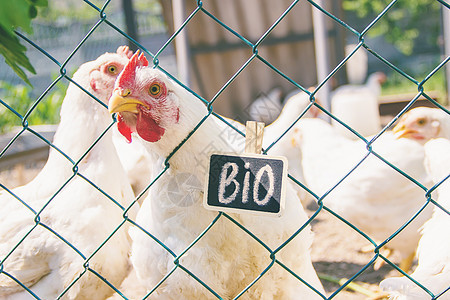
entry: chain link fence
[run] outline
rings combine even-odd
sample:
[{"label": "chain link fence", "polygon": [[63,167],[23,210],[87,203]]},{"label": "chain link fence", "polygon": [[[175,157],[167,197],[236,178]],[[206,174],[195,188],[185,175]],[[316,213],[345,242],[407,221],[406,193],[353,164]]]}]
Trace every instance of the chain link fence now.
[{"label": "chain link fence", "polygon": [[[368,32],[399,2],[395,0],[387,3],[377,17],[361,31],[356,30],[313,1],[307,1],[310,5],[357,38],[358,42],[353,51],[311,90],[292,79],[270,63],[270,57],[261,56],[258,50],[270,34],[283,20],[300,1],[293,1],[266,32],[255,42],[247,39],[239,33],[239,28],[232,28],[205,9],[203,1],[197,1],[197,7],[154,54],[126,34],[121,25],[108,15],[108,7],[111,1],[106,1],[101,7],[87,0],[83,3],[99,13],[98,21],[87,28],[79,27],[83,35],[74,49],[60,60],[56,59],[46,48],[45,44],[40,45],[21,33],[17,33],[22,42],[29,44],[45,58],[47,64],[51,64],[59,67],[59,74],[55,80],[42,90],[36,91],[39,95],[26,112],[18,112],[5,99],[0,99],[0,108],[10,113],[21,125],[21,129],[0,152],[0,160],[11,150],[22,135],[31,134],[49,146],[60,158],[62,164],[69,164],[71,173],[62,175],[61,185],[46,198],[43,205],[39,207],[33,207],[26,198],[22,198],[19,191],[1,183],[2,193],[0,198],[2,210],[17,206],[27,209],[27,216],[21,215],[26,225],[13,237],[2,241],[5,252],[0,253],[0,282],[14,282],[17,287],[15,291],[28,293],[30,299],[45,299],[45,286],[36,287],[33,282],[23,282],[19,279],[24,274],[17,274],[8,269],[8,259],[22,250],[21,246],[37,232],[44,232],[63,243],[73,250],[74,261],[81,270],[61,292],[57,299],[73,299],[73,290],[77,288],[77,284],[86,278],[101,282],[116,293],[118,298],[131,299],[115,279],[102,276],[102,270],[92,267],[112,240],[125,237],[122,232],[125,228],[134,227],[141,230],[161,246],[168,256],[173,256],[172,270],[155,286],[147,286],[144,298],[152,299],[160,287],[175,271],[186,273],[199,283],[199,288],[209,291],[211,298],[223,299],[221,295],[200,278],[200,274],[196,274],[182,265],[179,261],[191,251],[213,227],[225,220],[231,222],[248,237],[252,238],[263,247],[268,248],[267,255],[271,261],[279,249],[271,249],[229,214],[219,212],[211,224],[195,237],[187,248],[178,253],[168,245],[161,242],[134,219],[131,212],[144,197],[144,191],[131,204],[125,205],[107,193],[91,178],[86,177],[80,170],[84,158],[88,157],[93,149],[115,125],[115,118],[102,132],[80,157],[71,157],[34,128],[28,120],[38,106],[45,102],[47,93],[59,82],[72,82],[96,101],[105,106],[70,76],[67,69],[82,48],[100,28],[108,27],[108,36],[119,37],[132,42],[146,53],[153,65],[188,90],[207,105],[209,112],[233,128],[238,136],[246,136],[241,127],[217,114],[214,110],[214,103],[225,90],[232,88],[232,82],[254,61],[259,61],[309,96],[311,102],[307,109],[315,107],[353,133],[367,147],[367,154],[334,186],[329,186],[329,191],[323,194],[317,194],[310,190],[303,179],[290,176],[291,180],[312,197],[317,205],[306,223],[302,225],[294,235],[286,240],[280,248],[290,243],[292,239],[324,213],[330,214],[373,245],[373,258],[351,277],[340,281],[338,288],[327,294],[323,294],[276,259],[235,298],[245,298],[245,292],[253,287],[275,265],[283,268],[297,280],[299,285],[305,284],[315,292],[319,298],[328,299],[337,298],[346,289],[355,289],[355,282],[362,273],[369,272],[376,261],[382,260],[412,281],[429,294],[429,300],[447,296],[449,287],[436,296],[428,288],[415,280],[402,270],[381,251],[384,246],[394,239],[419,216],[426,207],[435,207],[449,213],[433,199],[432,193],[440,183],[431,187],[423,185],[418,179],[411,177],[372,149],[372,145],[421,97],[426,99],[435,106],[449,113],[443,105],[428,95],[426,87],[427,81],[448,66],[449,57],[444,57],[437,66],[429,66],[429,74],[423,79],[414,78],[385,58],[382,52],[375,52],[365,41]],[[317,103],[315,98],[324,86],[352,57],[358,49],[363,49],[393,71],[417,87],[417,93],[400,112],[372,139],[368,140]],[[415,184],[419,188],[423,190],[423,205],[400,227],[384,241],[374,241],[371,237],[327,206],[326,201],[328,194],[360,166],[368,156],[374,156]],[[200,14],[205,15],[245,44],[252,53],[248,59],[216,93],[212,99],[205,99],[178,80],[175,75],[162,64],[160,58],[173,45],[175,38]],[[59,200],[76,178],[92,187],[92,193],[98,193],[99,197],[106,197],[114,209],[121,212],[120,220],[102,242],[89,252],[84,252],[78,242],[58,231],[58,227],[41,217],[46,211],[51,210],[52,203]],[[166,157],[164,167],[148,184],[146,190],[150,190],[155,182],[171,170],[170,160],[205,120],[201,121],[190,135]],[[305,115],[305,110],[286,130],[282,132],[264,152],[266,153]],[[320,275],[322,281],[333,280],[336,274]],[[190,206],[184,202],[193,200],[185,195],[179,199],[181,205]],[[443,10],[450,8],[446,1],[435,1],[441,5]],[[36,258],[40,260],[39,246],[35,245]],[[235,139],[235,136],[224,135],[223,139]],[[204,154],[208,153],[215,145],[209,145]],[[53,278],[46,281],[50,285],[58,279]],[[185,183],[195,185],[199,183],[189,183],[189,178],[185,178]],[[92,295],[82,299],[98,299]],[[0,295],[0,299],[10,299],[5,296]],[[79,222],[76,220],[66,220],[66,222]],[[3,217],[10,212],[2,212]],[[173,298],[182,298],[181,294]]]}]

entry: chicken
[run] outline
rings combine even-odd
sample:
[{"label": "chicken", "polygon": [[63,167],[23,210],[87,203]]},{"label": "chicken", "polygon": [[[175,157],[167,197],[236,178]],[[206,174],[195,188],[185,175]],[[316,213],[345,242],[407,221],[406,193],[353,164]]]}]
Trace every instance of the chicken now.
[{"label": "chicken", "polygon": [[[296,144],[292,142],[292,130],[289,130],[291,126],[295,123],[300,116],[303,118],[312,118],[319,117],[320,111],[315,105],[308,107],[311,104],[310,99],[310,94],[302,91],[293,94],[288,98],[280,114],[276,120],[264,129],[264,137],[263,141],[265,150],[266,148],[269,155],[279,156],[283,156],[287,158],[289,162],[288,169],[289,174],[298,181],[303,183],[304,181],[303,171],[301,161],[301,150]],[[303,205],[307,205],[311,199],[310,195],[301,187],[295,184],[295,187]],[[312,92],[313,87],[308,90]],[[284,131],[287,134],[283,135]]]},{"label": "chicken", "polygon": [[277,118],[281,111],[283,106],[281,102],[283,91],[279,88],[274,88],[266,94],[261,95],[251,103],[248,109],[248,112],[251,119],[260,122],[264,122],[265,124],[269,124],[273,122]]},{"label": "chicken", "polygon": [[[308,220],[291,186],[287,185],[286,208],[283,215],[279,218],[241,214],[224,214],[205,209],[203,205],[203,183],[206,177],[206,167],[210,152],[214,150],[237,154],[243,150],[243,138],[229,139],[230,128],[216,117],[210,114],[203,103],[160,71],[149,67],[145,56],[135,54],[117,80],[109,105],[110,113],[119,113],[119,129],[128,138],[133,138],[135,134],[144,141],[145,148],[161,157],[153,164],[154,171],[161,170],[138,214],[136,222],[140,227],[133,227],[131,233],[133,241],[131,260],[141,283],[145,284],[153,299],[215,299],[220,296],[224,299],[235,297],[249,285],[249,289],[243,294],[242,299],[291,299],[301,294],[305,299],[324,299],[289,273],[273,261],[274,257],[324,295],[323,289],[311,263],[310,248],[313,236],[308,225],[297,236],[271,258],[271,253],[266,247],[273,251],[279,247]],[[266,246],[260,244],[233,222],[239,223],[262,241]]]},{"label": "chicken", "polygon": [[[351,57],[345,64],[345,67],[349,84],[363,84],[366,78],[368,69],[368,54],[366,50],[361,46]],[[349,44],[344,47],[345,55],[346,56],[350,55],[358,45],[356,44]]]},{"label": "chicken", "polygon": [[[331,125],[319,119],[305,119],[299,121],[293,130],[293,139],[299,146],[301,150],[303,171],[307,185],[323,202],[325,206],[331,209],[361,230],[376,242],[382,242],[394,233],[412,217],[425,203],[422,189],[373,154],[368,155],[366,144],[361,140],[351,140],[339,135]],[[371,144],[373,151],[400,170],[424,185],[431,185],[423,167],[424,151],[422,145],[413,139],[397,139],[392,132],[386,132]],[[402,258],[401,268],[405,270],[410,269],[419,237],[417,231],[420,227],[431,215],[431,209],[426,208],[419,216],[386,245],[387,248],[397,250]]]},{"label": "chicken", "polygon": [[129,269],[127,275],[120,285],[121,286],[114,286],[123,294],[115,293],[111,296],[106,299],[109,300],[122,300],[125,298],[121,295],[126,295],[127,299],[144,299],[147,294],[147,291],[144,284],[141,283],[138,278],[135,270],[131,265]]},{"label": "chicken", "polygon": [[152,177],[151,163],[153,159],[139,140],[133,143],[128,142],[120,133],[116,127],[113,127],[113,142],[120,159],[121,163],[125,170],[129,181],[135,195],[139,197],[139,202],[141,204],[146,194],[140,196],[141,192],[151,183]]},{"label": "chicken", "polygon": [[412,138],[423,144],[433,138],[443,137],[450,139],[450,114],[439,108],[421,107],[417,107],[410,110],[403,115],[393,130],[397,138],[406,137]]},{"label": "chicken", "polygon": [[[427,170],[437,187],[438,196],[436,197],[435,193],[431,193],[431,198],[435,200],[441,207],[435,206],[433,214],[430,220],[425,223],[421,231],[422,235],[417,249],[418,259],[418,266],[410,276],[415,280],[421,284],[436,296],[445,291],[438,299],[446,300],[450,299],[450,212],[450,181],[449,177],[450,167],[450,140],[443,138],[438,138],[425,143],[426,163]],[[414,300],[431,299],[431,295],[408,278],[406,277],[398,277],[394,278],[388,278],[381,282],[380,286],[391,294],[391,299],[406,300]]]},{"label": "chicken", "polygon": [[344,94],[361,93],[366,92],[369,90],[371,94],[373,94],[378,97],[381,93],[381,86],[387,79],[386,75],[382,72],[375,72],[368,76],[366,83],[363,85],[352,85],[352,84],[340,86],[333,91],[333,94]]},{"label": "chicken", "polygon": [[[331,95],[331,111],[333,115],[363,136],[368,136],[373,135],[379,132],[381,128],[380,114],[379,109],[378,98],[381,92],[381,85],[386,79],[385,73],[377,72],[370,75],[365,85],[344,85],[334,90]],[[333,120],[332,124],[336,127],[336,131],[349,138],[356,139],[357,136],[340,124]]]},{"label": "chicken", "polygon": [[[36,178],[26,185],[11,190],[6,189],[0,192],[2,207],[0,211],[0,258],[2,262],[0,277],[0,300],[31,299],[30,295],[18,282],[30,289],[39,299],[54,299],[63,294],[62,299],[103,299],[114,292],[108,284],[117,285],[122,281],[129,264],[128,255],[132,243],[127,231],[128,223],[124,223],[124,210],[128,208],[134,198],[132,191],[113,145],[111,130],[106,131],[112,124],[112,120],[105,106],[110,96],[117,75],[128,61],[127,47],[120,47],[116,53],[106,53],[93,61],[82,64],[72,79],[104,103],[99,103],[73,83],[69,85],[61,109],[61,120],[54,137],[48,160]],[[126,214],[132,218],[137,212],[133,206]]]},{"label": "chicken", "polygon": [[[26,32],[31,35],[33,32],[33,27],[31,20],[37,16],[38,7],[45,7],[49,4],[47,1],[28,3],[27,4],[15,2],[14,3],[0,1],[0,11],[5,12],[0,23],[0,55],[4,56],[4,61],[2,58],[2,73],[5,74],[6,63],[22,80],[31,85],[24,69],[36,75],[36,72],[26,55],[27,47],[21,44],[21,39],[17,38],[22,34],[14,32],[20,28],[21,32]],[[14,14],[8,15],[7,12],[14,12]]]}]

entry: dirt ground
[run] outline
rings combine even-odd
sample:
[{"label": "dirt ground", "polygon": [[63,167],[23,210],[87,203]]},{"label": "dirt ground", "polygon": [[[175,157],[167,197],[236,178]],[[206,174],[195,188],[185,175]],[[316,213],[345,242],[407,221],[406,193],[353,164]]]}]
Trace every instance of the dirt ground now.
[{"label": "dirt ground", "polygon": [[[344,278],[350,278],[366,266],[374,257],[374,253],[361,253],[360,249],[369,244],[363,237],[343,222],[324,210],[321,210],[312,223],[312,228],[315,234],[315,238],[312,250],[312,258],[314,266],[320,277],[329,298],[341,286],[333,281],[338,281]],[[43,166],[43,162],[26,165],[22,165],[6,170],[0,172],[0,182],[10,188],[24,184],[30,181],[39,171]],[[399,276],[398,272],[388,265],[384,265],[379,270],[375,271],[371,265],[355,279],[355,283],[361,288],[369,292],[376,292],[378,287],[379,282],[388,276]],[[356,300],[371,299],[368,295],[349,289],[344,289],[331,299],[340,300]],[[310,216],[314,214],[317,208],[316,204],[312,203],[306,208],[307,212]],[[390,259],[395,263],[399,262],[398,258],[394,254]]]},{"label": "dirt ground", "polygon": [[[341,286],[323,278],[326,276],[340,280],[344,278],[351,278],[368,264],[375,256],[374,252],[362,253],[361,248],[370,245],[368,241],[353,229],[327,211],[321,210],[312,223],[312,229],[315,234],[315,237],[312,249],[312,258],[314,266],[320,277],[328,297],[331,295]],[[399,273],[389,265],[385,264],[379,269],[375,271],[372,264],[353,281],[360,287],[371,292],[379,292],[378,283],[386,277],[399,276]],[[342,300],[352,300],[373,299],[368,295],[348,289],[340,291],[333,299]],[[311,203],[307,208],[307,212],[310,216],[316,212],[317,206]],[[399,257],[394,254],[388,258],[398,265]]]},{"label": "dirt ground", "polygon": [[0,183],[4,185],[9,188],[12,188],[26,184],[30,181],[37,175],[44,165],[45,161],[40,161],[31,163],[23,164],[18,164],[13,167],[4,170],[0,170]]}]

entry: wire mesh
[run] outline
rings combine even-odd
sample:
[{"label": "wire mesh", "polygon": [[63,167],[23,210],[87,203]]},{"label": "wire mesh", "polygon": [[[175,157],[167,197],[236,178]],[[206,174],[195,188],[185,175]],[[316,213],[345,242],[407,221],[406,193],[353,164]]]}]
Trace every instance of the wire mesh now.
[{"label": "wire mesh", "polygon": [[[60,293],[57,299],[71,299],[71,291],[80,279],[90,274],[100,280],[112,289],[123,299],[129,299],[126,292],[121,291],[119,287],[103,276],[101,271],[90,266],[91,262],[120,230],[127,226],[133,226],[141,230],[157,243],[173,258],[173,267],[157,285],[147,287],[147,292],[143,299],[151,298],[175,271],[181,270],[197,281],[201,287],[209,291],[211,296],[222,300],[222,296],[188,268],[181,263],[183,256],[187,255],[218,222],[230,222],[266,249],[271,262],[267,267],[238,294],[233,298],[240,298],[275,265],[282,267],[300,282],[313,290],[322,299],[332,299],[351,286],[363,272],[368,272],[370,267],[378,260],[383,260],[430,295],[430,299],[437,299],[449,289],[442,291],[441,295],[435,295],[424,285],[411,277],[380,251],[387,244],[398,235],[428,207],[433,206],[450,214],[430,195],[443,181],[431,187],[426,186],[400,169],[374,150],[373,145],[407,111],[415,104],[420,97],[424,97],[434,105],[449,114],[446,108],[428,95],[424,84],[439,71],[448,66],[449,57],[444,57],[440,63],[430,71],[423,80],[415,78],[385,58],[382,53],[376,52],[365,42],[368,33],[399,1],[390,1],[385,7],[363,30],[359,31],[353,28],[314,1],[308,1],[314,9],[320,10],[328,18],[359,39],[356,47],[311,91],[285,74],[259,53],[259,49],[266,39],[300,1],[293,1],[255,43],[240,34],[239,29],[233,29],[205,8],[204,1],[197,1],[197,8],[191,12],[183,23],[155,54],[151,52],[138,42],[127,35],[121,27],[112,22],[108,16],[107,10],[111,1],[106,1],[101,7],[87,0],[83,2],[98,13],[98,19],[85,34],[78,44],[61,62],[24,34],[17,32],[21,40],[27,43],[47,58],[49,64],[56,64],[59,69],[59,75],[40,95],[23,115],[1,98],[1,107],[11,112],[20,122],[22,128],[0,153],[0,160],[24,132],[29,132],[39,138],[60,155],[71,165],[72,171],[55,192],[51,194],[41,207],[32,207],[25,198],[21,198],[16,191],[1,183],[0,187],[4,189],[1,201],[14,201],[27,209],[31,214],[32,226],[20,233],[15,244],[11,244],[8,252],[1,254],[0,277],[6,277],[15,282],[34,299],[43,299],[29,283],[21,282],[18,276],[8,270],[6,266],[8,259],[38,228],[42,228],[71,248],[81,260],[80,272],[73,279]],[[316,194],[300,179],[290,175],[290,179],[311,195],[317,204],[317,209],[299,229],[276,249],[271,248],[228,213],[219,212],[214,220],[181,252],[177,253],[130,216],[130,212],[160,178],[171,170],[171,159],[212,114],[231,127],[240,136],[245,136],[241,129],[215,112],[214,105],[220,96],[252,62],[257,60],[309,96],[310,103],[294,122],[262,152],[266,155],[304,116],[313,106],[353,133],[365,145],[367,152],[337,183],[322,194]],[[67,81],[76,85],[102,106],[107,106],[69,76],[67,66],[78,52],[100,26],[108,26],[122,36],[136,45],[152,59],[153,67],[160,70],[195,96],[206,105],[208,112],[188,135],[165,159],[162,169],[132,203],[126,206],[110,195],[91,179],[80,172],[79,166],[116,122],[115,118],[85,151],[80,157],[71,157],[29,125],[28,119],[45,98],[49,91],[60,81]],[[316,100],[317,94],[361,47],[393,71],[402,76],[417,87],[417,93],[401,111],[371,139],[364,137],[354,129],[325,109]],[[424,196],[423,205],[401,227],[382,242],[375,241],[366,233],[327,206],[327,196],[370,157],[375,157],[422,189]],[[330,213],[374,246],[373,257],[356,274],[340,283],[339,287],[328,295],[323,294],[277,259],[277,253],[316,219],[318,215],[326,212]],[[206,99],[191,89],[160,65],[160,56],[173,44],[175,39],[198,14],[203,14],[209,18],[245,44],[252,54],[215,94],[211,99]],[[41,217],[58,196],[75,178],[80,178],[105,197],[122,212],[122,219],[103,241],[89,253],[83,252],[71,238],[61,234]],[[443,1],[436,1],[445,9],[449,9],[449,4]],[[4,198],[6,194],[11,195],[13,200]]]}]

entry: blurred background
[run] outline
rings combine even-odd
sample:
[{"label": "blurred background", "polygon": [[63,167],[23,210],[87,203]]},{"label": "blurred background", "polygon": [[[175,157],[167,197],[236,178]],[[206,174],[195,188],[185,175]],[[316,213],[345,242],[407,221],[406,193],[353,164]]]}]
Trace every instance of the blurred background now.
[{"label": "blurred background", "polygon": [[[252,48],[241,38],[227,31],[215,21],[213,16],[252,43],[256,42],[291,4],[288,0],[277,1],[277,6],[268,0],[234,1],[204,1],[203,6],[213,17],[203,13],[196,13],[197,1],[120,0],[109,3],[105,10],[108,20],[131,36],[153,54],[158,53],[157,59],[160,66],[172,74],[177,74],[179,79],[209,102],[228,81],[253,54]],[[359,44],[359,35],[390,1],[348,0],[323,1],[323,7],[354,30],[350,30],[322,14],[315,18],[313,6],[307,2],[299,2],[274,30],[258,44],[257,55],[301,86],[306,88],[321,83],[325,78]],[[446,57],[444,44],[443,7],[437,0],[400,1],[363,36],[365,44],[382,57],[420,82]],[[63,1],[49,0],[47,7],[39,8],[37,16],[32,22],[33,33],[26,36],[62,63],[100,18],[99,12],[83,1],[69,0]],[[333,90],[344,83],[363,84],[371,73],[382,71],[387,75],[379,100],[381,115],[394,115],[417,94],[417,85],[391,69],[384,62],[361,47],[337,73],[325,83],[323,90]],[[273,68],[257,60],[253,60],[247,68],[231,83],[232,87],[220,93],[214,107],[216,112],[243,121],[250,119],[247,109],[256,98],[267,95],[275,88],[279,88],[284,96],[298,87],[276,73]],[[26,73],[33,87],[26,84],[6,65],[4,58],[0,56],[0,96],[4,98],[14,98],[19,112],[23,113],[30,105],[59,74],[59,65],[50,64],[47,57],[26,43],[28,49],[26,53],[36,70],[36,74]],[[99,54],[116,49],[118,45],[129,44],[134,49],[138,49],[135,45],[103,22],[65,67],[71,73],[83,62],[96,58]],[[57,123],[59,105],[66,87],[61,83],[49,93],[48,99],[38,108],[29,121],[33,123]],[[448,102],[445,66],[429,79],[424,86],[428,95],[443,104]],[[179,36],[159,53],[158,52],[173,33],[191,13],[193,18]],[[4,132],[17,123],[17,118],[9,117],[4,110],[0,110],[0,131]],[[104,1],[91,1],[95,5],[102,7]]]}]

